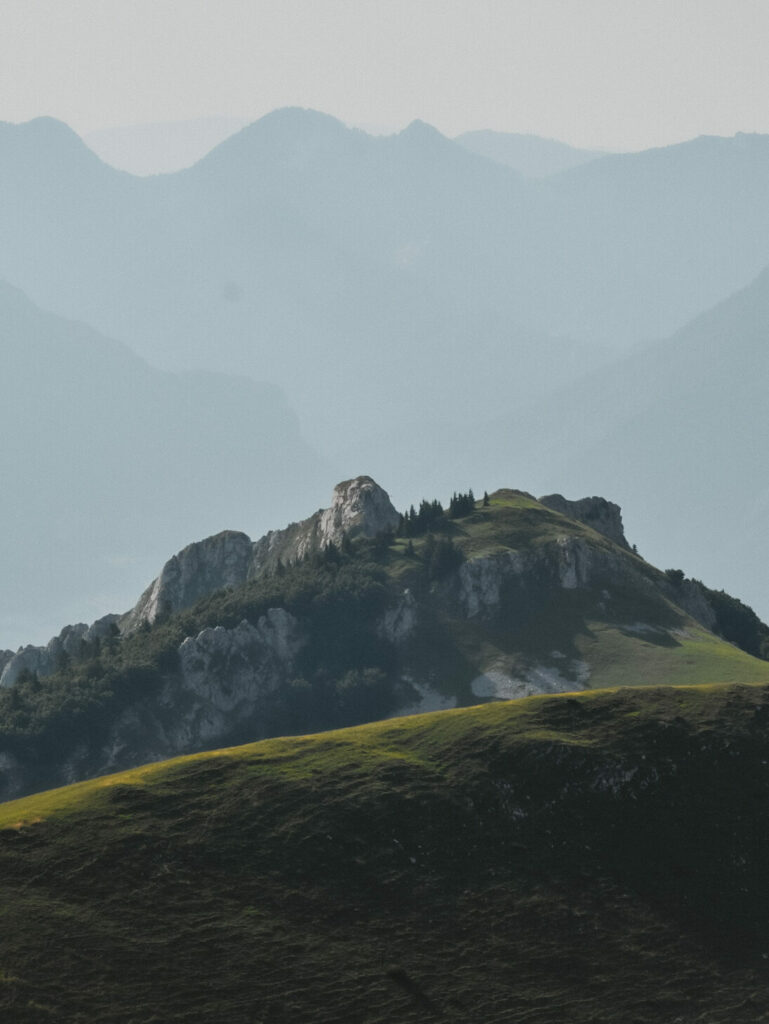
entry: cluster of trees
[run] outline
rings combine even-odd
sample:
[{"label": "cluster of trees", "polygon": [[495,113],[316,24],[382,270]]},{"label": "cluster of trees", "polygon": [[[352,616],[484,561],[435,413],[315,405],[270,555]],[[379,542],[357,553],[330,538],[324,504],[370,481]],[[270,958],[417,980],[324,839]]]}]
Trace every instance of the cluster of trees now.
[{"label": "cluster of trees", "polygon": [[411,538],[425,535],[440,525],[446,514],[439,500],[428,501],[423,499],[417,512],[413,504],[405,514],[401,514],[397,532],[399,536]]},{"label": "cluster of trees", "polygon": [[471,488],[466,494],[454,492],[449,504],[449,517],[453,519],[462,518],[472,513],[475,509],[475,497]]},{"label": "cluster of trees", "polygon": [[[439,500],[429,501],[422,499],[418,511],[413,504],[406,513],[401,515],[397,532],[398,536],[410,538],[424,535],[439,527],[447,514]],[[476,501],[472,489],[465,493],[454,492],[450,500],[448,508],[448,519],[454,519],[463,518],[475,511]],[[484,508],[490,504],[488,494],[484,491],[483,502]]]}]

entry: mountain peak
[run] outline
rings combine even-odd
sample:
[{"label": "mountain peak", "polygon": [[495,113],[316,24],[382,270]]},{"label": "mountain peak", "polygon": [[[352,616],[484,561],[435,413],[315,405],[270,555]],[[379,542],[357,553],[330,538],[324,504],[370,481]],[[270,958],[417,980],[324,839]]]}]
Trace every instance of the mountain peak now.
[{"label": "mountain peak", "polygon": [[365,138],[364,133],[349,128],[333,116],[308,108],[287,107],[274,110],[223,141],[197,163],[195,167],[214,167],[233,161],[250,162],[267,156],[287,164],[303,164],[319,154],[342,145],[350,139]]},{"label": "mountain peak", "polygon": [[[23,123],[0,122],[0,142],[6,167],[11,168],[16,164],[16,173],[33,176],[37,179],[54,170],[59,174],[64,167],[77,170],[106,167],[98,156],[93,152],[73,129],[63,122],[52,117],[42,116]],[[110,168],[111,173],[117,176],[121,173]]]},{"label": "mountain peak", "polygon": [[406,139],[433,142],[447,142],[449,141],[438,129],[426,122],[420,119],[415,119],[404,129],[399,133],[399,137]]},{"label": "mountain peak", "polygon": [[398,526],[399,516],[392,504],[386,491],[369,476],[359,476],[335,485],[331,507],[322,514],[320,521],[320,540],[322,547],[332,543],[339,544],[344,536],[351,538],[361,536],[370,538],[394,529]]}]

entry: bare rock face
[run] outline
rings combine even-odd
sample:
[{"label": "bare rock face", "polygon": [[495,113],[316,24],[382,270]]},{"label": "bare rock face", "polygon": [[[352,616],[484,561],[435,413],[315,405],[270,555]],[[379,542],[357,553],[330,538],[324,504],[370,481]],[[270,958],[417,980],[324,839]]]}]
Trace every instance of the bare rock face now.
[{"label": "bare rock face", "polygon": [[379,626],[378,634],[394,645],[401,645],[413,635],[418,623],[418,604],[411,591],[406,588],[396,604],[389,608],[384,614]]},{"label": "bare rock face", "polygon": [[368,476],[360,476],[339,484],[335,487],[331,507],[321,514],[319,525],[319,536],[322,547],[332,543],[339,545],[345,536],[350,539],[361,537],[371,538],[397,528],[399,521],[399,515],[391,503],[388,494]]},{"label": "bare rock face", "polygon": [[386,492],[368,476],[361,476],[336,485],[329,510],[320,510],[307,519],[281,530],[271,531],[255,543],[243,532],[227,531],[188,546],[169,560],[158,577],[146,590],[133,609],[121,618],[121,632],[132,632],[144,623],[153,624],[160,615],[180,611],[221,588],[240,585],[276,568],[279,562],[286,564],[300,560],[332,543],[339,545],[344,537],[373,537],[397,527],[400,518]]},{"label": "bare rock face", "polygon": [[158,577],[144,593],[135,607],[124,618],[121,624],[123,632],[131,632],[145,622],[153,624],[161,614],[173,613],[191,606],[202,598],[223,587],[240,585],[246,581],[251,557],[251,540],[246,534],[234,531],[224,531],[216,535],[188,546],[168,561]]},{"label": "bare rock face", "polygon": [[230,714],[242,704],[252,704],[258,697],[270,692],[289,679],[293,671],[295,657],[306,641],[296,619],[282,608],[272,608],[253,625],[244,620],[232,630],[219,626],[205,629],[195,637],[187,637],[179,649],[181,685],[187,693],[211,706],[217,713]]},{"label": "bare rock face", "polygon": [[354,539],[360,537],[372,538],[398,527],[399,515],[393,506],[386,491],[368,476],[360,476],[339,484],[335,487],[331,505],[328,509],[319,511],[304,521],[292,524],[284,530],[272,531],[254,543],[249,578],[254,578],[275,568],[280,560],[285,565],[300,560],[314,551],[321,550],[332,543],[339,547],[344,537]]},{"label": "bare rock face", "polygon": [[712,632],[717,628],[717,617],[714,610],[710,604],[702,584],[694,580],[684,579],[678,587],[668,586],[668,592],[671,600],[681,608],[696,621]]},{"label": "bare rock face", "polygon": [[553,494],[537,499],[541,504],[567,517],[588,526],[625,549],[630,549],[624,534],[620,507],[616,504],[596,496],[573,501],[569,501],[559,494]]},{"label": "bare rock face", "polygon": [[67,626],[45,646],[25,646],[4,661],[0,661],[0,687],[12,686],[25,671],[35,674],[40,678],[52,675],[70,659],[75,660],[82,656],[83,650],[95,641],[104,639],[110,635],[119,617],[115,615],[107,615],[90,625],[80,623]]}]

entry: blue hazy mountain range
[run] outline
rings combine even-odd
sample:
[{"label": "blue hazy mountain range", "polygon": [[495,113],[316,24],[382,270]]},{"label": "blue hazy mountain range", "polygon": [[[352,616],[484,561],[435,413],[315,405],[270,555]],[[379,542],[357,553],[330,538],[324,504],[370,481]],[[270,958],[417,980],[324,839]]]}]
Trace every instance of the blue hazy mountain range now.
[{"label": "blue hazy mountain range", "polygon": [[[219,116],[180,121],[128,124],[89,132],[82,139],[105,162],[116,168],[141,176],[174,172],[190,166],[202,159],[209,151],[249,123],[248,119]],[[455,137],[455,141],[469,150],[508,166],[529,177],[544,177],[579,165],[604,154],[604,151],[580,149],[555,140],[531,134],[479,130],[466,132]],[[371,135],[393,134],[395,130],[371,129],[365,125],[358,125]]]},{"label": "blue hazy mountain range", "polygon": [[[613,345],[668,335],[707,307],[748,283],[769,261],[769,212],[765,199],[769,177],[769,138],[762,136],[707,138],[638,154],[609,155],[553,177],[535,181],[471,152],[418,121],[398,135],[374,138],[311,110],[277,110],[227,139],[191,169],[140,179],[107,167],[64,125],[44,119],[0,130],[2,274],[55,312],[80,316],[159,361],[207,352],[212,326],[229,339],[219,350],[229,369],[247,370],[261,353],[259,341],[276,335],[289,340],[355,338],[356,345],[375,344],[421,308],[444,319],[465,311],[484,333],[486,316],[501,318],[508,335],[520,330]],[[392,302],[371,303],[372,278],[376,295],[388,295]]]},{"label": "blue hazy mountain range", "polygon": [[570,146],[562,142],[528,133],[509,133],[487,130],[465,131],[453,140],[472,152],[508,166],[529,177],[541,178],[574,168],[604,155],[602,151],[582,149]]},{"label": "blue hazy mountain range", "polygon": [[99,335],[87,326],[42,312],[16,290],[0,283],[0,347],[4,384],[0,409],[0,478],[3,482],[0,550],[3,584],[0,594],[0,648],[46,639],[69,620],[88,620],[129,605],[169,554],[189,542],[228,527],[258,532],[283,524],[306,500],[320,505],[327,494],[329,470],[302,437],[297,419],[275,386],[205,371],[174,373],[156,370],[123,345]]},{"label": "blue hazy mountain range", "polygon": [[[154,439],[145,477],[133,466],[135,486],[106,491],[89,513],[103,522],[103,558],[122,565],[141,557],[150,572],[183,542],[232,525],[252,533],[313,511],[336,479],[371,472],[401,505],[464,487],[521,486],[533,491],[601,492],[624,505],[631,534],[653,562],[669,562],[749,599],[766,615],[769,610],[750,551],[760,537],[761,426],[757,418],[765,310],[739,313],[762,283],[728,300],[769,265],[769,137],[705,138],[645,153],[602,156],[538,181],[471,151],[419,121],[395,136],[373,137],[316,111],[278,110],[227,139],[188,170],[141,179],[105,165],[68,127],[50,118],[0,127],[0,275],[55,315],[91,324],[108,350],[169,389],[169,416],[141,436]],[[81,361],[80,388],[49,399],[60,412],[33,429],[28,409],[37,408],[35,373],[14,370],[4,341],[4,364],[15,383],[3,414],[20,444],[9,465],[19,478],[15,520],[59,532],[60,548],[91,492],[82,484],[92,442],[79,410],[46,450],[68,410],[110,389],[87,360]],[[94,615],[127,605],[136,595],[105,570],[87,603]],[[85,616],[86,569],[74,554],[78,569],[66,584],[56,625]],[[134,416],[127,385],[123,400],[95,407],[88,422],[124,452],[115,410]],[[154,488],[156,523],[146,525],[136,547],[121,545],[121,522],[143,522]],[[7,542],[8,578],[16,581],[32,548]],[[38,312],[37,341],[62,330],[60,318]],[[41,510],[55,492],[68,512],[50,526]],[[41,459],[53,483],[44,495],[32,469]],[[30,592],[42,599],[47,587],[42,577]],[[41,638],[14,632],[6,644]],[[40,394],[55,384],[41,369]],[[174,409],[185,393],[187,421]],[[144,393],[135,387],[137,422]],[[675,520],[682,544],[672,547]]]}]

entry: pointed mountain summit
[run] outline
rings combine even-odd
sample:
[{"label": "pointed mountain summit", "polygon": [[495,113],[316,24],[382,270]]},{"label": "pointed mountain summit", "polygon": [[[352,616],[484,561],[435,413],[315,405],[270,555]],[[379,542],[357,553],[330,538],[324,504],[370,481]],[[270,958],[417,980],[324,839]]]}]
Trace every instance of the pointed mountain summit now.
[{"label": "pointed mountain summit", "polygon": [[227,138],[183,174],[196,176],[218,172],[229,173],[237,166],[302,165],[331,154],[348,155],[360,149],[364,141],[371,141],[362,131],[349,128],[336,118],[312,109],[296,107],[286,107],[273,111]]},{"label": "pointed mountain summit", "polygon": [[21,123],[0,122],[0,181],[10,186],[24,186],[28,188],[44,182],[59,182],[66,187],[75,173],[85,176],[87,181],[93,183],[94,179],[106,181],[131,178],[128,174],[108,166],[90,149],[76,132],[63,122],[51,117],[41,117]]},{"label": "pointed mountain summit", "polygon": [[130,612],[122,619],[121,628],[129,633],[144,623],[152,624],[162,615],[179,612],[220,588],[236,586],[275,570],[280,565],[295,563],[332,545],[339,547],[345,539],[373,538],[396,529],[400,519],[386,491],[368,476],[359,476],[336,485],[330,507],[284,529],[269,532],[254,543],[243,533],[226,531],[190,545],[170,559]]}]

